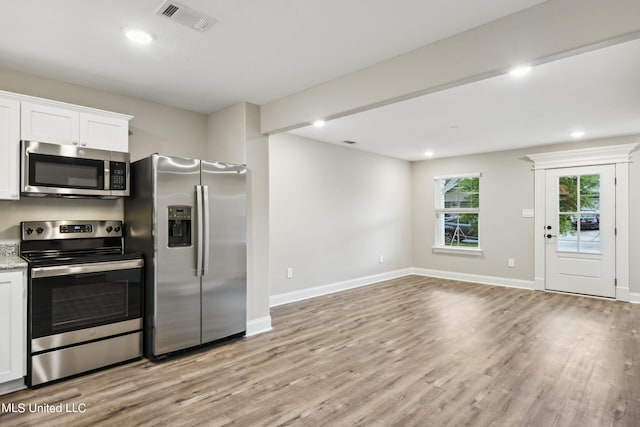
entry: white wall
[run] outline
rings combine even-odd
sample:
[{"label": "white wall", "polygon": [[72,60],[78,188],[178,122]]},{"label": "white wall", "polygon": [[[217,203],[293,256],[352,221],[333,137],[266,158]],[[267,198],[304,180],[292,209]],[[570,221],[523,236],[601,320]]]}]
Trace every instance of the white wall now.
[{"label": "white wall", "polygon": [[[531,162],[524,157],[528,154],[617,144],[640,143],[640,136],[623,137],[553,145],[516,150],[416,162],[412,164],[413,194],[413,266],[420,268],[521,280],[534,281],[534,218],[521,218],[521,208],[534,208],[534,175]],[[431,250],[434,243],[434,176],[481,171],[480,190],[480,244],[485,253],[481,256],[435,253]],[[634,218],[640,217],[640,164],[630,163],[630,252],[631,256],[630,287],[631,292],[640,292],[640,264],[632,262],[640,256],[640,242],[636,237],[640,236],[640,224]],[[515,258],[515,268],[508,268],[507,258]],[[632,160],[638,161],[638,152],[632,154]]]},{"label": "white wall", "polygon": [[[207,116],[202,114],[166,106],[156,103],[137,99],[5,69],[0,69],[0,90],[18,93],[107,110],[136,116],[130,121],[130,153],[133,161],[156,152],[169,155],[200,158],[206,154],[207,140]],[[19,241],[19,222],[31,220],[83,219],[123,219],[123,205],[121,201],[81,199],[76,200],[66,199],[62,200],[33,198],[25,197],[18,201],[0,201],[0,241]]]},{"label": "white wall", "polygon": [[247,132],[246,128],[247,124],[246,103],[239,103],[209,115],[208,120],[208,134],[207,159],[216,161],[240,164],[246,164],[246,150],[245,143]]},{"label": "white wall", "polygon": [[[411,263],[411,168],[409,162],[366,153],[293,135],[283,134],[269,137],[270,248],[270,279],[272,296],[409,267]],[[287,279],[287,267],[293,267],[295,277]],[[380,254],[384,256],[384,263],[377,262]]]},{"label": "white wall", "polygon": [[130,122],[129,150],[133,161],[157,152],[167,155],[197,158],[202,158],[206,156],[208,124],[206,115],[136,98],[129,97],[86,87],[58,81],[20,72],[0,68],[0,90],[8,91],[106,110],[135,116]]},{"label": "white wall", "polygon": [[247,334],[251,335],[271,329],[269,298],[269,153],[268,138],[259,133],[260,123],[259,106],[248,103],[240,103],[209,115],[208,120],[209,128],[207,150],[210,160],[221,161],[247,165],[247,291]]}]

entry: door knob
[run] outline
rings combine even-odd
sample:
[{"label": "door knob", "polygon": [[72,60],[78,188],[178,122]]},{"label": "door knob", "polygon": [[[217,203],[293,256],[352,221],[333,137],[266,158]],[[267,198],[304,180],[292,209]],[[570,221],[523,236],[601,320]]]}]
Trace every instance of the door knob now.
[{"label": "door knob", "polygon": [[546,235],[545,237],[549,239],[553,237],[555,237],[555,236],[550,234],[546,234]]},{"label": "door knob", "polygon": [[547,225],[546,228],[547,230],[551,230],[553,228],[549,225]]}]

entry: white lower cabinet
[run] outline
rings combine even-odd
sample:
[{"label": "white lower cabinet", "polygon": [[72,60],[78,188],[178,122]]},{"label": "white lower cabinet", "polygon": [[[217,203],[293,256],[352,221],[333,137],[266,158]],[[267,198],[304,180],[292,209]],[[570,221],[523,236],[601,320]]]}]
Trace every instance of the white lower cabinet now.
[{"label": "white lower cabinet", "polygon": [[0,392],[3,388],[2,384],[20,379],[26,375],[26,287],[24,271],[2,271],[0,275]]}]

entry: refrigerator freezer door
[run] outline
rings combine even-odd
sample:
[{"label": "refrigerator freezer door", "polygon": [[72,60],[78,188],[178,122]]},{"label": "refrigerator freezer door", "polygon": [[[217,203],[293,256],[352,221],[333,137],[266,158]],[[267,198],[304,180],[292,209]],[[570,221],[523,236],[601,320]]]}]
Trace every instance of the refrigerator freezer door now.
[{"label": "refrigerator freezer door", "polygon": [[[155,356],[201,344],[200,317],[200,277],[196,270],[196,248],[200,231],[196,225],[199,213],[196,204],[196,186],[200,184],[200,160],[184,159],[154,155],[155,189],[155,219],[154,224],[156,277],[155,277],[152,350]],[[169,246],[169,233],[170,229],[169,208],[174,206],[191,207],[191,246]]]},{"label": "refrigerator freezer door", "polygon": [[206,230],[205,244],[208,248],[209,259],[204,261],[206,273],[202,277],[202,343],[209,342],[246,331],[246,168],[242,166],[220,163],[201,162],[202,184],[208,192],[208,213],[209,221]]}]

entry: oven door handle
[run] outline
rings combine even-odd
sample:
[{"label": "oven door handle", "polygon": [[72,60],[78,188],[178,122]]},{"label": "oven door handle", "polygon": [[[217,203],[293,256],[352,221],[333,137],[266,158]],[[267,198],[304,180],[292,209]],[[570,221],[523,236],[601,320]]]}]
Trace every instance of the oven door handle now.
[{"label": "oven door handle", "polygon": [[128,260],[112,261],[91,263],[41,267],[35,267],[31,269],[31,278],[41,278],[91,273],[123,270],[141,268],[143,265],[143,259],[136,259],[134,260]]}]

